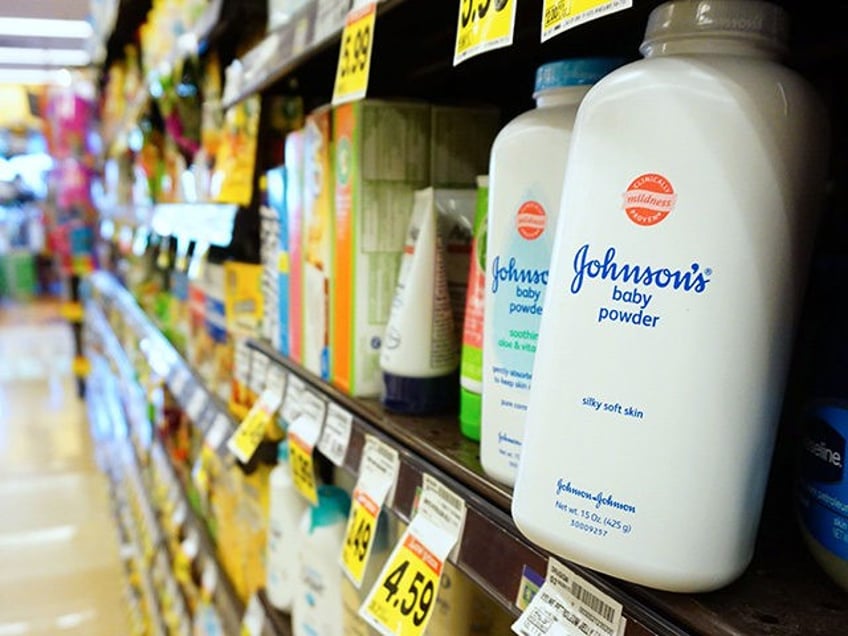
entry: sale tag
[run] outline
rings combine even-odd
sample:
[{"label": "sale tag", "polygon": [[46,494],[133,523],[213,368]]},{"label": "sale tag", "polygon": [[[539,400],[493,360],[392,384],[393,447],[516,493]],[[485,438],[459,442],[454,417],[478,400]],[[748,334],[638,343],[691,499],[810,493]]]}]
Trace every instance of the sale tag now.
[{"label": "sale tag", "polygon": [[314,448],[320,436],[326,409],[326,403],[309,391],[304,391],[302,395],[302,413],[290,427],[288,432],[290,461],[290,466],[295,487],[303,497],[313,505],[318,504],[317,485],[313,453]]},{"label": "sale tag", "polygon": [[516,6],[517,0],[460,0],[457,33],[454,56],[454,66],[472,57],[488,51],[510,46],[513,40]]},{"label": "sale tag", "polygon": [[351,434],[353,417],[350,413],[333,403],[329,405],[322,435],[318,447],[322,454],[326,457],[336,466],[342,466],[347,453]]},{"label": "sale tag", "polygon": [[276,411],[281,403],[278,395],[274,395],[270,392],[266,392],[261,395],[237,429],[227,442],[228,449],[243,463],[247,463],[256,451],[262,441]]},{"label": "sale tag", "polygon": [[361,617],[382,634],[403,636],[423,634],[432,615],[441,580],[443,564],[460,538],[465,518],[465,502],[439,482],[425,474],[418,510],[385,565],[359,611]]},{"label": "sale tag", "polygon": [[396,481],[399,465],[398,452],[374,437],[368,437],[364,448],[358,481],[353,493],[353,499],[341,555],[341,563],[343,570],[358,589],[361,585],[372,550],[373,543],[372,539],[375,535],[380,512],[388,494]]},{"label": "sale tag", "polygon": [[254,394],[259,395],[264,391],[270,359],[262,352],[255,349],[251,349],[250,359],[251,357],[249,381],[249,388]]},{"label": "sale tag", "polygon": [[334,106],[364,98],[367,91],[376,18],[376,3],[373,2],[348,12],[341,38],[341,45],[332,101]]},{"label": "sale tag", "polygon": [[590,21],[632,7],[632,0],[543,0],[543,7],[541,41],[543,42],[565,31]]},{"label": "sale tag", "polygon": [[242,620],[240,632],[240,636],[261,636],[264,627],[265,617],[264,609],[258,595],[254,593],[251,597],[249,601]]},{"label": "sale tag", "polygon": [[289,426],[293,424],[301,414],[302,408],[302,396],[305,390],[305,383],[298,377],[291,373],[288,380],[286,392],[282,410],[282,415],[284,420]]},{"label": "sale tag", "polygon": [[549,559],[547,575],[544,583],[529,605],[512,627],[513,632],[526,636],[536,636],[539,632],[538,624],[542,623],[550,626],[547,632],[573,636],[618,636],[623,633],[626,622],[622,615],[622,605],[562,564],[553,559]]}]

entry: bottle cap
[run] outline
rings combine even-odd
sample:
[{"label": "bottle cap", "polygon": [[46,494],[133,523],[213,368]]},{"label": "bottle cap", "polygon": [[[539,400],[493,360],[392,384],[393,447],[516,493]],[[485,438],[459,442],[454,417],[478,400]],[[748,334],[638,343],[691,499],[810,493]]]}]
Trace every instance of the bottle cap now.
[{"label": "bottle cap", "polygon": [[624,60],[620,58],[609,58],[597,57],[595,58],[577,58],[546,63],[538,68],[536,74],[535,93],[553,89],[594,84],[613,70],[623,64]]},{"label": "bottle cap", "polygon": [[278,443],[277,450],[277,459],[278,463],[287,463],[289,460],[289,448],[287,440],[283,439]]},{"label": "bottle cap", "polygon": [[699,0],[695,1],[675,1],[662,4],[651,12],[646,29],[644,41],[639,50],[645,56],[656,43],[671,39],[704,36],[742,36],[778,50],[785,49],[788,38],[788,16],[782,8],[761,0]]},{"label": "bottle cap", "polygon": [[461,431],[465,437],[479,442],[481,438],[481,424],[482,396],[478,393],[462,388],[460,392],[460,419]]}]

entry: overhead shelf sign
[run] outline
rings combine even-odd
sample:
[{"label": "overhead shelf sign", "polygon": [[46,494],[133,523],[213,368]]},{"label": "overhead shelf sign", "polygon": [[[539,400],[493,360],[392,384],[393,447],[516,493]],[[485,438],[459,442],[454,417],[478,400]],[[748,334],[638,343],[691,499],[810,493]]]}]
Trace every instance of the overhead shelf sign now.
[{"label": "overhead shelf sign", "polygon": [[457,33],[454,56],[454,66],[481,53],[509,46],[513,43],[516,6],[517,0],[460,0]]}]

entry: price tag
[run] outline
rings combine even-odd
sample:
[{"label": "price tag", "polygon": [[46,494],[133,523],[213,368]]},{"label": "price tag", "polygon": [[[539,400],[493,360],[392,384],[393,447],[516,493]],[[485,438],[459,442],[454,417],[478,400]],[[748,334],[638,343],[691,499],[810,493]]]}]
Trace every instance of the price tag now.
[{"label": "price tag", "polygon": [[349,12],[346,19],[341,39],[341,45],[332,101],[333,106],[364,98],[367,92],[376,19],[376,3],[372,2]]},{"label": "price tag", "polygon": [[543,0],[543,8],[541,34],[541,41],[543,42],[565,31],[585,23],[628,8],[632,7],[632,0]]},{"label": "price tag", "polygon": [[313,452],[315,445],[319,438],[326,409],[326,403],[310,392],[304,391],[302,395],[302,413],[290,427],[288,432],[290,461],[290,466],[295,487],[306,500],[314,505],[318,503],[317,488]]},{"label": "price tag", "polygon": [[271,391],[280,396],[281,402],[285,394],[288,376],[288,372],[283,366],[273,363],[269,365],[265,383],[265,390]]},{"label": "price tag", "polygon": [[169,386],[173,395],[178,398],[181,396],[192,376],[186,367],[181,366],[176,369],[173,380],[169,384]]},{"label": "price tag", "polygon": [[198,425],[202,415],[208,403],[208,396],[205,389],[197,384],[190,399],[189,399],[186,411],[193,424]]},{"label": "price tag", "polygon": [[177,530],[186,522],[188,509],[184,500],[180,500],[177,504],[171,517],[171,526]]},{"label": "price tag", "polygon": [[328,408],[322,435],[318,445],[319,450],[336,466],[342,466],[347,453],[352,427],[353,416],[338,405],[331,403]]},{"label": "price tag", "polygon": [[231,427],[230,420],[224,415],[219,413],[215,419],[205,438],[204,443],[209,449],[216,453],[218,452],[228,433]]},{"label": "price tag", "polygon": [[214,596],[217,586],[219,577],[217,565],[213,559],[210,557],[205,560],[201,577],[201,590],[207,600],[211,600]]},{"label": "price tag", "polygon": [[283,418],[288,425],[292,425],[300,415],[302,410],[302,396],[305,390],[305,384],[300,378],[293,374],[289,375],[286,392],[282,410]]},{"label": "price tag", "polygon": [[396,481],[399,465],[398,452],[375,438],[368,437],[365,444],[358,481],[353,493],[353,500],[340,560],[343,570],[358,589],[361,584],[371,553],[373,544],[372,539],[375,535],[380,512],[388,494]]},{"label": "price tag", "polygon": [[240,636],[261,636],[264,627],[265,617],[265,612],[258,595],[254,593],[250,598],[241,623]]},{"label": "price tag", "polygon": [[626,622],[622,615],[622,605],[554,559],[549,559],[546,580],[529,605],[512,627],[513,632],[526,636],[536,636],[539,632],[539,622],[549,625],[548,633],[562,634],[566,636],[618,636],[624,633]]},{"label": "price tag", "polygon": [[441,580],[443,564],[460,537],[465,516],[465,502],[436,480],[426,474],[418,511],[385,565],[359,611],[363,619],[382,634],[404,636],[423,634],[432,615]]},{"label": "price tag", "polygon": [[78,323],[83,321],[84,311],[82,304],[78,302],[63,302],[60,308],[60,314],[67,322]]},{"label": "price tag", "polygon": [[209,431],[215,420],[217,413],[215,408],[208,408],[209,405],[207,401],[207,408],[205,408],[201,416],[195,424],[204,436]]},{"label": "price tag", "polygon": [[200,538],[196,528],[192,528],[180,545],[175,556],[174,571],[177,581],[184,585],[190,585],[192,578],[191,565],[197,556],[199,551]]},{"label": "price tag", "polygon": [[512,45],[513,40],[516,6],[517,0],[460,0],[457,33],[454,56],[454,66],[481,53]]},{"label": "price tag", "polygon": [[254,394],[258,395],[264,392],[270,359],[261,351],[255,349],[251,349],[251,356],[249,388]]},{"label": "price tag", "polygon": [[280,397],[269,392],[265,392],[260,397],[236,430],[227,442],[228,449],[243,463],[247,463],[251,458],[262,441],[276,411],[280,404]]}]

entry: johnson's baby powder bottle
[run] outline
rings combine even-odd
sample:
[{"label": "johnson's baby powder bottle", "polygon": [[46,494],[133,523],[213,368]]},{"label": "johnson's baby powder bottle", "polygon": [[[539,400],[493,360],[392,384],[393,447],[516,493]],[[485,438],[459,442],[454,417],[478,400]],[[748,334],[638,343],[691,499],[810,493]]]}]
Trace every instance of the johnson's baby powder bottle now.
[{"label": "johnson's baby powder bottle", "polygon": [[646,59],[613,72],[587,94],[575,123],[534,371],[522,456],[513,503],[514,521],[529,538],[561,556],[615,576],[657,588],[683,592],[706,591],[725,585],[741,573],[751,558],[780,408],[798,303],[802,289],[826,160],[826,116],[806,82],[778,62],[786,41],[787,19],[782,9],[760,1],[711,0],[663,4],[652,12],[641,50]]},{"label": "johnson's baby powder bottle", "polygon": [[615,60],[599,58],[560,61],[544,65],[537,70],[535,93],[537,108],[511,121],[497,136],[491,152],[485,270],[487,278],[484,304],[483,393],[481,432],[481,459],[484,470],[493,478],[508,485],[514,483],[531,385],[533,360],[537,345],[538,331],[562,189],[562,178],[573,124],[579,104],[593,83],[621,63]]}]

